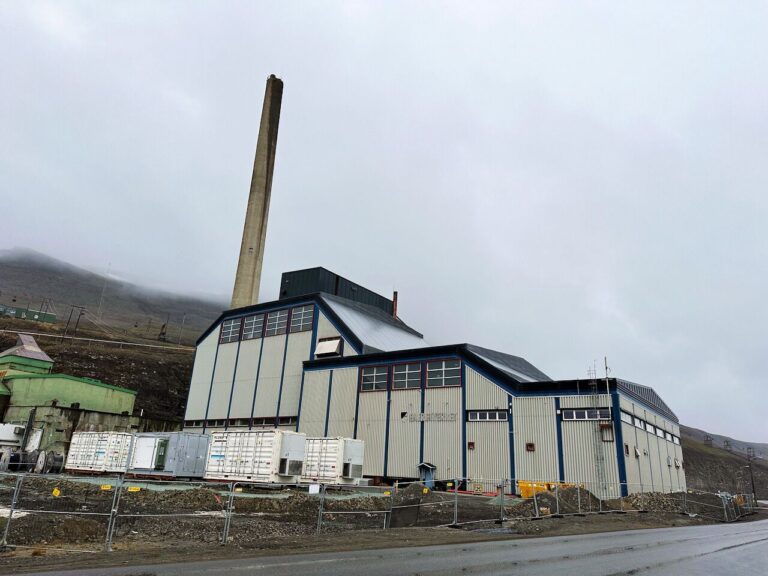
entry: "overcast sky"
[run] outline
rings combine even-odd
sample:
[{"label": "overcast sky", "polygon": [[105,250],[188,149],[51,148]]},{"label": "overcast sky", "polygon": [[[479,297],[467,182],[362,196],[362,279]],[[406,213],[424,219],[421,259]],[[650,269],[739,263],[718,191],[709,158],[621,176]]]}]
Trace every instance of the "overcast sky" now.
[{"label": "overcast sky", "polygon": [[766,418],[768,255],[768,11],[764,2],[497,2],[346,2],[0,2],[0,248],[29,247],[92,269],[106,270],[147,286],[230,297],[239,248],[265,82],[271,72],[285,81],[261,299],[276,298],[281,271],[321,265],[388,296],[399,289],[401,317],[435,343],[469,342],[523,356],[553,378],[579,378],[607,355],[613,375],[653,386],[686,424],[752,441],[768,441]]}]

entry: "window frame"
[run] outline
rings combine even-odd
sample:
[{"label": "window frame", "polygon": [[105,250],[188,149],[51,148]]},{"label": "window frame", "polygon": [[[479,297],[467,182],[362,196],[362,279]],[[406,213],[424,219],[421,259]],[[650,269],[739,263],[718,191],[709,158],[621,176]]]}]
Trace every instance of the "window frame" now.
[{"label": "window frame", "polygon": [[[395,391],[410,390],[415,390],[422,389],[424,385],[425,372],[424,367],[424,362],[404,362],[391,365],[392,369],[391,380],[391,390]],[[408,386],[408,376],[414,373],[407,370],[409,366],[418,366],[418,386]],[[406,367],[406,372],[402,372],[399,374],[405,374],[405,387],[399,387],[395,386],[396,379],[395,378],[398,373],[396,370],[399,367]]]},{"label": "window frame", "polygon": [[[284,335],[288,333],[288,329],[291,321],[291,309],[278,309],[266,313],[264,332],[264,338]],[[275,332],[270,334],[269,321],[271,315],[278,315],[278,320],[275,326]],[[280,329],[279,316],[282,313],[286,313],[285,325]]]},{"label": "window frame", "polygon": [[[266,313],[258,313],[243,318],[241,333],[241,340],[245,341],[250,340],[263,338],[266,325]],[[250,336],[246,336],[246,325],[249,320],[253,320],[261,316],[261,327],[257,334],[255,330]]]},{"label": "window frame", "polygon": [[[452,358],[438,358],[426,360],[424,362],[425,366],[424,367],[424,388],[428,389],[432,388],[437,389],[456,387],[461,387],[463,383],[462,372],[462,360],[459,358]],[[443,384],[430,386],[429,371],[430,373],[429,365],[438,362],[442,363],[442,369],[443,375],[440,380]],[[445,374],[446,369],[445,364],[447,362],[455,362],[459,365],[455,368],[449,368],[449,370],[458,370],[458,384],[445,384],[446,377]],[[450,378],[455,378],[455,376],[450,376]]]},{"label": "window frame", "polygon": [[[235,318],[231,318],[223,320],[220,327],[219,344],[226,344],[240,341],[242,333],[243,321],[243,317],[239,317]],[[237,331],[235,335],[232,330],[226,329],[228,334],[225,338],[225,326],[229,325],[233,326],[237,322]]]},{"label": "window frame", "polygon": [[[466,422],[508,422],[508,410],[504,409],[481,409],[479,410],[466,410]],[[481,414],[486,416],[486,418],[478,418]],[[490,414],[494,416],[493,418],[489,418]],[[503,415],[503,418],[499,417]]]},{"label": "window frame", "polygon": [[[359,391],[367,393],[370,392],[387,392],[390,388],[390,365],[372,365],[368,366],[360,367],[359,372]],[[365,376],[365,370],[372,370],[383,369],[385,372],[385,377],[384,388],[379,388],[365,389],[363,386],[363,380]],[[375,380],[376,376],[374,373],[374,387],[375,385]]]},{"label": "window frame", "polygon": [[[566,422],[583,421],[601,421],[606,422],[612,420],[611,407],[598,407],[596,408],[566,408],[560,409],[561,420]],[[597,413],[597,417],[593,417],[595,412]]]},{"label": "window frame", "polygon": [[[308,304],[292,307],[290,310],[290,321],[288,324],[288,333],[298,333],[307,331],[311,331],[314,323],[315,305],[313,304]],[[299,310],[301,311],[300,322],[298,327],[294,327],[294,320],[299,317],[294,313]],[[305,326],[307,315],[305,310],[309,309],[309,323]]]}]

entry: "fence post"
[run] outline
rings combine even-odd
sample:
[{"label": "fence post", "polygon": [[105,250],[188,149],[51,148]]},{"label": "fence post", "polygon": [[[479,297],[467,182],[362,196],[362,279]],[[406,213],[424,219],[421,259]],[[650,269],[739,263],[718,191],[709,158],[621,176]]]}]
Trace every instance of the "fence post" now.
[{"label": "fence post", "polygon": [[231,524],[231,520],[234,507],[234,497],[236,482],[229,484],[229,491],[226,509],[225,510],[225,518],[222,539],[222,545],[226,545],[228,541]]},{"label": "fence post", "polygon": [[581,485],[577,484],[577,505],[578,513],[581,514],[581,503],[580,490],[580,486]]},{"label": "fence post", "polygon": [[320,500],[318,513],[317,528],[317,532],[318,534],[321,530],[323,518],[323,510],[325,495],[325,485],[321,483],[320,494]]},{"label": "fence post", "polygon": [[504,507],[504,488],[506,484],[506,479],[502,479],[498,487],[499,501],[499,522],[503,524],[505,514]]},{"label": "fence post", "polygon": [[556,514],[559,518],[560,514],[560,510],[559,493],[559,483],[555,485],[556,505]]},{"label": "fence post", "polygon": [[7,540],[13,515],[17,505],[23,481],[25,476],[23,475],[18,475],[16,481],[8,518],[5,527],[2,542],[0,545],[0,549],[4,549],[8,546]]},{"label": "fence post", "polygon": [[458,525],[458,479],[454,479],[454,505],[453,524],[454,526]]},{"label": "fence post", "polygon": [[107,532],[105,544],[105,552],[112,552],[112,545],[114,530],[116,522],[122,490],[123,477],[118,475],[116,483],[110,510],[110,515],[107,528]]},{"label": "fence post", "polygon": [[385,516],[385,524],[384,528],[389,529],[391,525],[391,518],[394,506],[394,501],[396,489],[398,485],[398,481],[395,481],[395,484],[390,492],[389,505],[389,512]]},{"label": "fence post", "polygon": [[537,495],[536,484],[534,481],[533,486],[533,493],[534,509],[535,517],[538,518],[539,516],[539,509],[537,501]]}]

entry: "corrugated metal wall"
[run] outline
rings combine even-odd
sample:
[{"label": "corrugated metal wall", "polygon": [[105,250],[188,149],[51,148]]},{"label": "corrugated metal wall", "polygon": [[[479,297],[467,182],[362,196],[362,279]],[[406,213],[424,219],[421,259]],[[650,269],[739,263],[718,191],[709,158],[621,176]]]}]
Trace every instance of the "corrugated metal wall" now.
[{"label": "corrugated metal wall", "polygon": [[[583,484],[596,494],[609,497],[616,497],[620,496],[619,481],[619,474],[616,450],[617,435],[612,421],[561,421],[563,448],[564,482]],[[611,397],[605,393],[600,395],[574,396],[560,397],[560,408],[611,408]],[[603,442],[600,424],[609,424],[613,433],[613,442]]]},{"label": "corrugated metal wall", "polygon": [[[559,477],[556,423],[554,401],[554,397],[517,397],[512,400],[513,408],[513,420],[516,473],[517,478],[521,480],[538,481],[550,481],[555,480]],[[526,443],[533,443],[536,449],[532,452],[526,451]]]},{"label": "corrugated metal wall", "polygon": [[[502,480],[511,477],[509,457],[509,423],[505,421],[494,422],[485,421],[481,422],[466,422],[467,476],[473,480]],[[511,397],[494,383],[467,366],[466,371],[466,410],[505,410],[508,414]],[[474,449],[468,450],[469,443],[474,443]]]},{"label": "corrugated metal wall", "polygon": [[256,340],[249,340],[241,342],[231,406],[229,418],[250,418],[253,399],[253,395],[260,355],[261,339]]},{"label": "corrugated metal wall", "polygon": [[312,341],[312,331],[289,334],[282,388],[282,394],[280,404],[280,416],[297,416],[300,391],[301,378],[303,370],[303,362],[309,358]]},{"label": "corrugated metal wall", "polygon": [[357,438],[365,441],[365,448],[363,474],[370,476],[384,476],[384,449],[386,430],[387,393],[383,391],[376,392],[361,392],[359,399],[359,414]]},{"label": "corrugated metal wall", "polygon": [[235,366],[238,346],[236,342],[219,346],[217,362],[215,368],[208,412],[208,418],[226,418]]},{"label": "corrugated metal wall", "polygon": [[388,475],[403,478],[415,478],[419,476],[418,467],[420,451],[420,422],[410,420],[409,415],[420,414],[421,390],[393,390],[391,394],[390,427],[390,433],[388,459]]},{"label": "corrugated metal wall", "polygon": [[354,422],[358,381],[358,368],[349,368],[335,369],[333,373],[332,396],[329,418],[328,436],[352,438],[354,434]]},{"label": "corrugated metal wall", "polygon": [[312,437],[318,437],[323,436],[327,403],[329,375],[329,371],[306,371],[304,379],[304,387],[298,431]]},{"label": "corrugated metal wall", "polygon": [[276,413],[283,359],[285,348],[285,336],[279,337],[269,337],[264,339],[261,364],[254,412],[254,417],[274,417]]},{"label": "corrugated metal wall", "polygon": [[425,414],[435,413],[456,414],[456,421],[427,421],[424,425],[424,460],[436,466],[435,479],[451,479],[463,476],[462,449],[463,445],[461,420],[462,421],[461,387],[449,387],[447,388],[429,388],[425,390]]},{"label": "corrugated metal wall", "polygon": [[210,384],[213,371],[219,334],[218,330],[215,330],[201,342],[196,351],[186,408],[185,420],[201,420],[205,418],[205,414]]}]

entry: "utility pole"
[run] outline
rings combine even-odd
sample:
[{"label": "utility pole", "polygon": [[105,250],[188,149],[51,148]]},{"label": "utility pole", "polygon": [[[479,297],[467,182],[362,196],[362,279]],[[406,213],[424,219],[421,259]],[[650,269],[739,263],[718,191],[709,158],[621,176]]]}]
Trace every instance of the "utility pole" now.
[{"label": "utility pole", "polygon": [[82,306],[74,306],[79,309],[79,313],[77,317],[73,332],[73,336],[75,336],[76,335],[80,320],[83,315],[85,315],[86,311],[86,307]]},{"label": "utility pole", "polygon": [[99,320],[103,319],[102,318],[102,306],[105,292],[109,275],[111,268],[111,261],[108,265],[108,269],[106,274],[104,278],[104,281],[100,297],[97,314]]},{"label": "utility pole", "polygon": [[745,468],[748,468],[750,473],[751,483],[753,498],[756,502],[757,499],[756,494],[754,478],[752,464],[752,462],[755,458],[754,448],[750,446],[747,449],[747,454],[748,466]]},{"label": "utility pole", "polygon": [[186,313],[184,313],[183,316],[178,339],[178,344],[181,345],[183,331],[186,318]]}]

